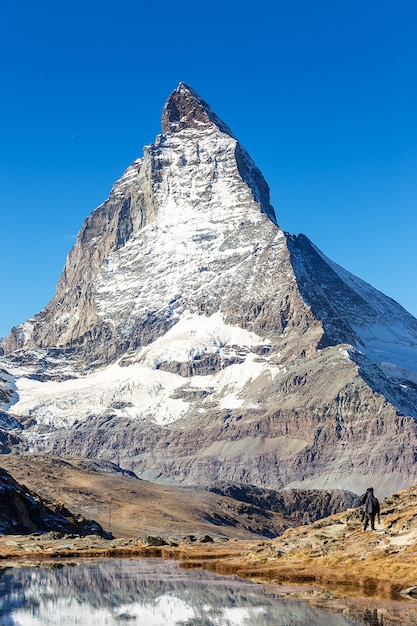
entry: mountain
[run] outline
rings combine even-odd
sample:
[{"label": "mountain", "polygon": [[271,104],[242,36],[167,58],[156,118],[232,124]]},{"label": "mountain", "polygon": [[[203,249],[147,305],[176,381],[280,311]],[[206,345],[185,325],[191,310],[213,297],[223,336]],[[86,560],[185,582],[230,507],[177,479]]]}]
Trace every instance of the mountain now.
[{"label": "mountain", "polygon": [[170,96],[162,113],[162,132],[114,185],[107,200],[86,219],[70,252],[53,300],[36,317],[13,329],[3,342],[0,379],[1,423],[4,451],[14,447],[38,453],[89,457],[114,462],[146,479],[198,485],[220,483],[249,484],[268,489],[294,488],[347,489],[359,494],[372,482],[382,495],[417,483],[417,320],[399,305],[330,260],[304,235],[292,236],[281,229],[269,199],[269,188],[258,168],[230,130],[194,90],[181,82]]}]

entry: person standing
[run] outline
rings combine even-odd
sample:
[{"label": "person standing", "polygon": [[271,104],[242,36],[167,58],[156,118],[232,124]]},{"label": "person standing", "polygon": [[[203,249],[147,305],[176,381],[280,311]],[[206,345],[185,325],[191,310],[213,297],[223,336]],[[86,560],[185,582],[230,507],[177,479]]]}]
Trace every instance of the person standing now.
[{"label": "person standing", "polygon": [[380,505],[378,499],[374,495],[374,489],[371,487],[367,489],[365,501],[363,505],[364,521],[364,525],[363,529],[365,532],[370,522],[371,530],[374,531],[375,529],[375,521],[376,515],[378,518],[378,522],[380,525]]}]

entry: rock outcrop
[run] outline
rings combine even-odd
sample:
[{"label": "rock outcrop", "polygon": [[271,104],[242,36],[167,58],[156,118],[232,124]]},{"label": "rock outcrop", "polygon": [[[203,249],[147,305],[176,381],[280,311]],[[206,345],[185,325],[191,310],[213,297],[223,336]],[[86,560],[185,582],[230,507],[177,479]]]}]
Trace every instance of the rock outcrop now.
[{"label": "rock outcrop", "polygon": [[57,503],[52,503],[48,506],[40,497],[30,491],[25,487],[16,482],[6,470],[0,468],[0,534],[9,534],[13,535],[52,531],[64,533],[73,533],[80,536],[91,535],[98,535],[109,539],[112,535],[106,531],[97,523],[70,512],[64,505]]},{"label": "rock outcrop", "polygon": [[318,490],[296,490],[290,489],[279,491],[261,489],[252,485],[237,485],[230,483],[221,483],[209,488],[212,492],[227,496],[243,502],[257,506],[262,510],[274,511],[283,514],[291,526],[296,526],[310,523],[329,516],[361,505],[361,501],[358,496],[350,492]]}]

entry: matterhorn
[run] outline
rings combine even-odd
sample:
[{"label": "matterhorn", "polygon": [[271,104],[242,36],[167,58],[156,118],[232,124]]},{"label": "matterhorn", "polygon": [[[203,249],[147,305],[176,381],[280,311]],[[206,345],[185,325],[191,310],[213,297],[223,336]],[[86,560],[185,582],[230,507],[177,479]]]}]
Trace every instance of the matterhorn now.
[{"label": "matterhorn", "polygon": [[305,235],[293,236],[282,230],[269,198],[269,188],[262,174],[232,132],[193,89],[181,82],[169,97],[162,114],[162,132],[114,185],[107,200],[88,216],[68,257],[53,299],[42,311],[16,328],[3,340],[0,367],[0,439],[3,453],[11,450],[93,458],[113,462],[143,478],[206,486],[222,482],[253,485],[264,488],[344,489],[359,493],[373,483],[381,496],[417,483],[417,320],[398,304],[329,259]]}]

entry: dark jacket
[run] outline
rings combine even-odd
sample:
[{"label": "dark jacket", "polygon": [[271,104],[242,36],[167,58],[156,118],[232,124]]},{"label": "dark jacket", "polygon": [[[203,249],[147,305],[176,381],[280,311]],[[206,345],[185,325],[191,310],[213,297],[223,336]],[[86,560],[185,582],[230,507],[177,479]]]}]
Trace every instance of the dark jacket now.
[{"label": "dark jacket", "polygon": [[368,491],[363,507],[363,511],[366,513],[373,515],[379,515],[380,513],[380,507],[378,499],[375,497],[372,491]]}]

